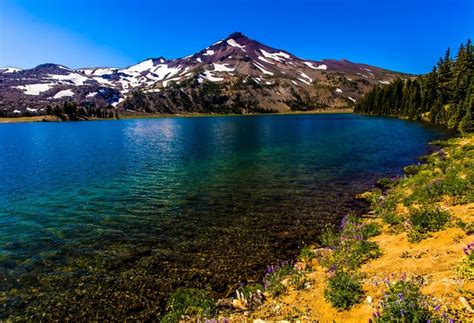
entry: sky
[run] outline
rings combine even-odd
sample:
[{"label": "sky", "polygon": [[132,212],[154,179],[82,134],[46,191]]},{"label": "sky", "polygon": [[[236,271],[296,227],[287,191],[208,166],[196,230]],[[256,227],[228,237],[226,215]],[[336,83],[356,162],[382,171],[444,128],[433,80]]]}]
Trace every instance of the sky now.
[{"label": "sky", "polygon": [[179,58],[198,51],[236,31],[272,47],[286,50],[302,58],[317,60],[326,58],[346,59],[398,71],[416,74],[428,72],[449,46],[455,53],[460,43],[474,36],[474,0],[270,0],[56,0],[0,0],[0,66],[30,68],[43,63],[58,63],[72,68],[105,66],[116,67],[125,67],[151,57]]}]

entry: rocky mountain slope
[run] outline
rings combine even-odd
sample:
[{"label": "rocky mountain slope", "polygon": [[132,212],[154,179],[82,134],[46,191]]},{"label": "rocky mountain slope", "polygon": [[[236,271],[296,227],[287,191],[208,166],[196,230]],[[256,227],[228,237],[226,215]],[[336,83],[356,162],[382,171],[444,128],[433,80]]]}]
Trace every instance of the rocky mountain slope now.
[{"label": "rocky mountain slope", "polygon": [[51,113],[55,106],[62,106],[67,102],[73,102],[85,111],[100,108],[113,109],[121,113],[145,112],[150,113],[241,113],[275,111],[304,110],[352,107],[359,97],[375,85],[388,83],[402,74],[367,65],[329,59],[320,61],[304,60],[288,52],[270,47],[248,38],[240,33],[234,33],[227,37],[192,55],[180,59],[151,58],[126,68],[91,68],[71,69],[62,65],[44,64],[31,69],[0,68],[0,115],[5,116],[35,115]]}]

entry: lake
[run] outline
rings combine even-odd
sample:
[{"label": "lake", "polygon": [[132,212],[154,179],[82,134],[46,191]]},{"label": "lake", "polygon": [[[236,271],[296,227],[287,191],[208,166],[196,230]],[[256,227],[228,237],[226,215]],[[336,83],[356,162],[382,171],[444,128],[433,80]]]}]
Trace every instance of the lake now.
[{"label": "lake", "polygon": [[345,114],[294,115],[138,119],[86,122],[0,124],[0,305],[0,318],[31,317],[90,319],[138,318],[149,319],[159,315],[170,292],[180,286],[209,288],[218,296],[224,295],[237,284],[261,280],[266,265],[294,257],[301,246],[318,240],[318,233],[325,225],[336,224],[350,210],[362,210],[352,196],[371,188],[378,178],[402,174],[402,167],[415,162],[417,157],[429,151],[428,142],[449,136],[442,129],[418,123],[389,118],[367,117]]}]

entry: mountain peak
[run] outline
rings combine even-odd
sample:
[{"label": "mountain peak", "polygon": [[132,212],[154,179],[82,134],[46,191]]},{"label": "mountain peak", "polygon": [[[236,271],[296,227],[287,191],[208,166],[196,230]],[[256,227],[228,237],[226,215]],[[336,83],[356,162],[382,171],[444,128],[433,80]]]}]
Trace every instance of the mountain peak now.
[{"label": "mountain peak", "polygon": [[242,38],[248,38],[245,35],[240,32],[233,32],[233,33],[229,35],[226,39],[235,39],[233,40],[237,39]]}]

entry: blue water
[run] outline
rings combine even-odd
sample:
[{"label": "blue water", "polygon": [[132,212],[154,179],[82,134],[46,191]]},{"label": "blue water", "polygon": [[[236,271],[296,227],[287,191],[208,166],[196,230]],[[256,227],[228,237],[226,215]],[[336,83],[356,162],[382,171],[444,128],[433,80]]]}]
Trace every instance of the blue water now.
[{"label": "blue water", "polygon": [[43,313],[49,317],[152,318],[159,314],[169,292],[180,286],[209,286],[217,293],[225,293],[234,283],[258,279],[266,264],[293,256],[301,245],[317,240],[318,231],[327,223],[336,223],[342,215],[355,207],[353,195],[370,188],[378,178],[400,174],[403,167],[428,151],[428,141],[448,136],[443,130],[418,123],[388,118],[365,117],[347,114],[232,117],[168,118],[89,122],[0,124],[0,304],[0,317],[38,317]]}]

